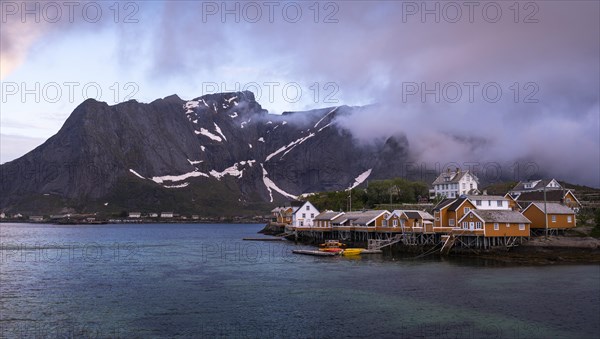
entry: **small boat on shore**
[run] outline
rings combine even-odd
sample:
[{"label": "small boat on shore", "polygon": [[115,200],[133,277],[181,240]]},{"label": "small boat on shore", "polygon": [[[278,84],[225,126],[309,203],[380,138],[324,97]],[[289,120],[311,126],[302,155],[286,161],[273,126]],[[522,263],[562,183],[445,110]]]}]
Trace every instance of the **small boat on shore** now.
[{"label": "small boat on shore", "polygon": [[347,256],[359,255],[366,249],[362,248],[347,248],[342,251],[342,255]]},{"label": "small boat on shore", "polygon": [[292,250],[293,253],[298,254],[308,255],[317,256],[334,256],[338,255],[338,253],[328,252],[319,251],[309,250]]},{"label": "small boat on shore", "polygon": [[319,247],[324,248],[342,248],[346,246],[346,244],[344,244],[336,240],[327,240],[326,242],[319,245]]},{"label": "small boat on shore", "polygon": [[319,251],[324,252],[339,253],[343,251],[343,249],[335,247],[329,247],[325,248],[320,248]]}]

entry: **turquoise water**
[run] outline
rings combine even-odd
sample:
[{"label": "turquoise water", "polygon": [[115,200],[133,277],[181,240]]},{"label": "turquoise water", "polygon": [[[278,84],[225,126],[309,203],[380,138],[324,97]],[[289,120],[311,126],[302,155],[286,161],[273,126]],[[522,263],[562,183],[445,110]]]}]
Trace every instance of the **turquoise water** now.
[{"label": "turquoise water", "polygon": [[320,258],[290,254],[291,250],[303,246],[286,243],[240,241],[243,237],[254,236],[263,225],[194,225],[172,224],[68,226],[17,224],[1,224],[0,229],[0,336],[10,338],[70,337],[209,338],[362,338],[366,337],[397,338],[598,338],[600,331],[600,265],[538,266],[504,266],[476,260],[410,259],[376,255],[353,259],[341,257]]}]

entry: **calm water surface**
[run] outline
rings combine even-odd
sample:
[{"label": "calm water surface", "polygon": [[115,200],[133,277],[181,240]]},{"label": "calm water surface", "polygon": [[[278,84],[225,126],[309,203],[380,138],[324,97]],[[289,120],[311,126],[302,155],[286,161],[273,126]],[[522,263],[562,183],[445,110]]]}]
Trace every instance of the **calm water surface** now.
[{"label": "calm water surface", "polygon": [[291,254],[291,250],[302,246],[290,243],[244,242],[243,237],[254,236],[263,225],[194,225],[172,224],[68,226],[18,224],[1,224],[0,229],[0,336],[10,338],[70,337],[209,338],[368,338],[598,338],[600,334],[600,265],[538,266],[502,266],[474,260],[410,259],[376,255],[353,259],[343,258],[318,258]]}]

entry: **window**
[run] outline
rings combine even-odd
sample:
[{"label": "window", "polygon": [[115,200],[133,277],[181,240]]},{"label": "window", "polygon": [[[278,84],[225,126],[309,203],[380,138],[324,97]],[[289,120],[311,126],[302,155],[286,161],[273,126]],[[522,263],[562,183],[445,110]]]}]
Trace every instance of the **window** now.
[{"label": "window", "polygon": [[567,217],[567,222],[570,223],[572,222],[572,217],[570,216]]},{"label": "window", "polygon": [[304,226],[303,221],[300,221],[300,226]]},{"label": "window", "polygon": [[467,214],[469,212],[470,208],[469,207],[465,207],[464,210],[464,214]]},{"label": "window", "polygon": [[310,206],[308,204],[306,207],[307,212],[308,211],[310,210]]},{"label": "window", "polygon": [[553,215],[552,215],[551,219],[552,217],[552,222],[556,222],[556,217],[557,216]]},{"label": "window", "polygon": [[481,200],[477,200],[476,203],[477,206],[481,206],[482,205],[482,201]]},{"label": "window", "polygon": [[570,203],[571,201],[571,199],[569,198],[567,198],[565,199],[566,203]]},{"label": "window", "polygon": [[497,207],[502,207],[503,205],[503,201],[499,200],[497,202]]},{"label": "window", "polygon": [[488,200],[487,203],[488,201],[488,206],[491,206],[491,201]]},{"label": "window", "polygon": [[510,223],[506,223],[506,227],[509,228],[510,227]]},{"label": "window", "polygon": [[525,230],[525,224],[524,223],[520,223],[519,226],[519,230]]},{"label": "window", "polygon": [[494,230],[499,230],[499,223],[494,223]]},{"label": "window", "polygon": [[463,222],[462,225],[464,229],[468,229],[468,222]]},{"label": "window", "polygon": [[311,213],[311,218],[314,218],[314,213]]},{"label": "window", "polygon": [[473,214],[470,214],[469,218],[470,217],[471,220],[473,218]]},{"label": "window", "polygon": [[462,183],[462,189],[465,189],[466,188],[466,184],[464,183]]},{"label": "window", "polygon": [[480,222],[476,222],[476,229],[482,229],[482,223]]},{"label": "window", "polygon": [[471,182],[470,187],[470,189],[473,189],[473,184]]},{"label": "window", "polygon": [[396,227],[398,223],[398,221],[399,220],[395,219],[393,221],[393,226]]},{"label": "window", "polygon": [[302,218],[306,218],[306,214],[304,213],[302,213]]},{"label": "window", "polygon": [[384,219],[383,221],[382,219],[382,225],[383,227],[387,227],[388,222],[386,222],[388,221]]},{"label": "window", "polygon": [[450,227],[454,227],[455,223],[454,219],[450,219],[449,221],[449,225]]}]

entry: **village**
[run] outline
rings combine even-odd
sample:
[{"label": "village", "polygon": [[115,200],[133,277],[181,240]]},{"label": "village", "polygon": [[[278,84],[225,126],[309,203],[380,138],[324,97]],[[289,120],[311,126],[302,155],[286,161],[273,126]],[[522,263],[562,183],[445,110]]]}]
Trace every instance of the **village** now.
[{"label": "village", "polygon": [[292,201],[284,206],[279,206],[272,210],[271,230],[281,230],[281,235],[293,240],[317,243],[340,243],[347,242],[367,245],[369,251],[377,251],[393,245],[425,247],[445,255],[454,249],[478,249],[509,248],[520,245],[534,237],[564,234],[566,230],[574,228],[577,222],[577,214],[582,206],[572,190],[566,189],[555,179],[544,179],[521,181],[504,195],[488,195],[486,191],[480,192],[478,188],[478,179],[472,172],[457,170],[444,172],[435,179],[430,190],[430,199],[438,198],[438,203],[429,208],[400,210],[320,211],[309,201]]}]

